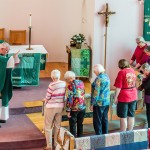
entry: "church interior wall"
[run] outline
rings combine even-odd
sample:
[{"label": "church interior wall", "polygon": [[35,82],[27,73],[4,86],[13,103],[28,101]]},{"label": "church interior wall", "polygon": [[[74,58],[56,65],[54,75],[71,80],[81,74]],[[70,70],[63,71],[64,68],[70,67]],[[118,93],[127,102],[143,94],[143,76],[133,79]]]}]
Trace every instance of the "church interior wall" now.
[{"label": "church interior wall", "polygon": [[27,44],[28,42],[28,36],[29,16],[30,12],[32,15],[32,37],[31,44],[40,45],[42,44],[47,50],[49,54],[48,61],[49,62],[67,62],[67,58],[66,47],[67,44],[70,44],[70,39],[74,34],[81,33],[81,24],[82,4],[82,0],[62,0],[64,1],[58,0],[20,0],[22,1],[14,0],[0,0],[1,2],[0,9],[1,13],[0,22],[0,26],[1,28],[5,28],[5,36],[7,41],[9,41],[9,30],[27,30]]},{"label": "church interior wall", "polygon": [[[69,45],[70,39],[74,34],[81,33],[85,35],[87,40],[87,44],[91,47],[92,51],[92,65],[99,63],[104,64],[104,36],[105,32],[104,17],[97,14],[100,10],[101,12],[103,7],[108,1],[111,12],[114,11],[117,13],[109,17],[108,33],[107,44],[107,64],[106,71],[111,79],[111,88],[113,88],[113,84],[116,77],[118,70],[118,60],[124,58],[130,60],[132,54],[136,46],[135,39],[138,36],[142,35],[143,29],[143,4],[141,4],[136,0],[127,0],[123,1],[119,0],[62,0],[64,1],[56,0],[20,0],[22,1],[14,0],[0,0],[1,3],[0,8],[1,12],[0,23],[1,21],[0,27],[5,28],[5,36],[7,41],[9,41],[9,30],[27,30],[27,42],[28,40],[29,12],[32,14],[32,38],[31,43],[37,45],[43,44],[49,53],[48,62],[67,62],[67,55],[65,46]],[[92,73],[91,78],[91,82],[95,77]]]}]

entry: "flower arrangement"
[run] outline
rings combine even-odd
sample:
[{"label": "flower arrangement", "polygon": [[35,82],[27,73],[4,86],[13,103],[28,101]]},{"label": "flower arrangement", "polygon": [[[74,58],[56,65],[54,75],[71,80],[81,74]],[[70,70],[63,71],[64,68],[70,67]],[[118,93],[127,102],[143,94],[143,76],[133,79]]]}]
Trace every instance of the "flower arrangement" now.
[{"label": "flower arrangement", "polygon": [[73,40],[74,43],[77,44],[81,44],[86,40],[83,34],[77,34],[75,35],[70,39]]}]

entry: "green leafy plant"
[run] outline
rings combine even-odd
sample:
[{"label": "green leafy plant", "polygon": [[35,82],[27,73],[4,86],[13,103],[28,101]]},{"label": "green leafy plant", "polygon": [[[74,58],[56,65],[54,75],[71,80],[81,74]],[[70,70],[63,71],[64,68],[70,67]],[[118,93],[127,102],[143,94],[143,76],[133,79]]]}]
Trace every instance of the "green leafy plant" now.
[{"label": "green leafy plant", "polygon": [[73,40],[75,44],[81,44],[86,40],[83,34],[77,34],[75,35],[70,39]]}]

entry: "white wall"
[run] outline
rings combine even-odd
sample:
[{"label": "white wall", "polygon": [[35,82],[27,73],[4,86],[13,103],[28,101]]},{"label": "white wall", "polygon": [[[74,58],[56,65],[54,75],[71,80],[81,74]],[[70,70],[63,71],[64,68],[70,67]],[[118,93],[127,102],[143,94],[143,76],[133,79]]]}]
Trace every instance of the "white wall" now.
[{"label": "white wall", "polygon": [[5,28],[5,34],[7,41],[9,37],[9,30],[19,30],[24,29],[28,30],[29,22],[29,14],[31,11],[32,15],[32,39],[31,43],[34,44],[43,44],[47,50],[49,54],[49,56],[48,61],[53,62],[67,62],[67,56],[65,46],[70,43],[70,39],[73,35],[81,32],[82,12],[82,6],[83,0],[0,0],[0,26],[1,28]]},{"label": "white wall", "polygon": [[[86,43],[92,48],[94,44],[94,17],[95,1],[93,0],[83,0],[82,7],[82,27],[81,32],[85,35],[86,39]],[[92,54],[90,55],[93,55],[93,50],[92,52],[93,48],[91,51]],[[91,69],[93,65],[92,65],[93,63],[91,62]],[[92,75],[92,70],[91,72],[91,77]]]},{"label": "white wall", "polygon": [[143,5],[139,5],[138,0],[95,0],[94,25],[94,44],[92,48],[93,48],[93,64],[95,64],[99,63],[104,64],[104,33],[105,33],[104,18],[103,16],[97,15],[97,11],[98,12],[103,10],[103,6],[108,2],[111,11],[115,11],[117,13],[111,16],[110,15],[109,23],[108,32],[107,51],[107,65],[106,70],[111,79],[111,88],[113,88],[114,81],[117,75],[118,70],[119,72],[118,65],[118,60],[124,58],[128,60],[130,60],[132,53],[133,53],[136,46],[135,39],[137,36],[142,35],[143,29]]}]

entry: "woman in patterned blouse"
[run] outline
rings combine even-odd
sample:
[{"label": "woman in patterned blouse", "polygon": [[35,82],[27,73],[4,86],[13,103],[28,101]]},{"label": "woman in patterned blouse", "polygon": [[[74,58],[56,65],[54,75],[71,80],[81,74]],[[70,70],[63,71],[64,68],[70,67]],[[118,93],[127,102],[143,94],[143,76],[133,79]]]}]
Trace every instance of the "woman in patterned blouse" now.
[{"label": "woman in patterned blouse", "polygon": [[75,79],[75,73],[71,71],[67,71],[64,76],[65,79],[68,84],[67,92],[67,96],[66,109],[68,118],[69,118],[70,131],[76,138],[76,123],[77,125],[77,137],[81,137],[83,133],[83,121],[85,113],[85,108],[86,108],[85,104],[85,100],[84,95],[85,94],[84,85],[83,81]]},{"label": "woman in patterned blouse", "polygon": [[91,105],[90,109],[93,110],[93,122],[94,128],[96,135],[99,135],[108,133],[108,113],[110,101],[110,80],[108,76],[105,72],[105,70],[102,65],[98,64],[94,66],[94,72],[97,77],[96,78],[92,84],[91,91]]}]

